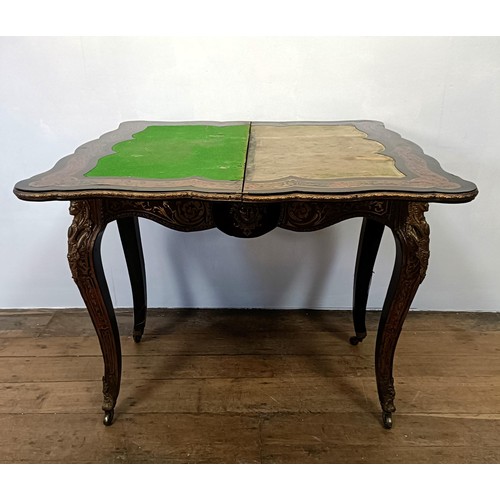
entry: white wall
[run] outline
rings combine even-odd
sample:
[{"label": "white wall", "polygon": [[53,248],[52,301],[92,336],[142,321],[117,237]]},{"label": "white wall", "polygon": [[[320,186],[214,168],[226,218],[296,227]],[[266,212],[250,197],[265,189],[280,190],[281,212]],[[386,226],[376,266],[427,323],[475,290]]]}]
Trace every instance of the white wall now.
[{"label": "white wall", "polygon": [[[428,217],[431,227],[431,258],[428,274],[414,302],[414,309],[499,311],[500,298],[498,190],[500,97],[500,38],[53,38],[27,38],[0,38],[0,307],[79,307],[84,305],[70,276],[66,260],[66,234],[70,221],[67,202],[33,203],[18,201],[11,192],[15,182],[50,168],[61,157],[126,120],[319,120],[376,119],[423,147],[424,151],[438,159],[444,168],[478,184],[481,193],[473,203],[457,206],[432,204]],[[149,302],[151,307],[202,307],[349,308],[351,304],[352,276],[360,221],[349,221],[316,233],[300,234],[278,230],[255,240],[236,240],[214,230],[188,234],[177,233],[146,221],[141,221],[147,265]],[[108,228],[103,241],[103,257],[115,306],[131,306],[131,293],[114,223]],[[381,307],[395,255],[392,237],[386,233],[377,264],[369,307]]]}]

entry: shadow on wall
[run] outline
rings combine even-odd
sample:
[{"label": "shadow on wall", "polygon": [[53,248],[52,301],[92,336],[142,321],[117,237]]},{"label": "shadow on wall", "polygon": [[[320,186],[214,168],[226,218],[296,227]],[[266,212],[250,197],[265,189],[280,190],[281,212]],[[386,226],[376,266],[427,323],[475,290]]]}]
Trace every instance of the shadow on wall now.
[{"label": "shadow on wall", "polygon": [[[141,219],[150,307],[237,308],[262,308],[285,309],[320,308],[349,308],[352,300],[352,282],[360,223],[360,219],[343,222],[335,226],[311,233],[298,233],[277,229],[261,237],[249,239],[241,239],[228,236],[215,229],[194,233],[181,233],[169,230],[149,221]],[[344,283],[349,283],[348,290]],[[342,303],[337,302],[340,296]]]}]

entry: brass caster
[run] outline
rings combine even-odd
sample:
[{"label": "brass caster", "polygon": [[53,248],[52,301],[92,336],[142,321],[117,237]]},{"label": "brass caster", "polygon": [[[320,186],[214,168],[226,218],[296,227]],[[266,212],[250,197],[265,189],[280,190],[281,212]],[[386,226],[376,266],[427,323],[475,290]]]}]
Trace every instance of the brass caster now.
[{"label": "brass caster", "polygon": [[352,335],[349,339],[350,344],[354,346],[358,345],[359,343],[363,341],[363,340],[366,336],[366,333],[357,335],[353,336]]},{"label": "brass caster", "polygon": [[353,336],[349,338],[349,340],[350,344],[354,346],[358,345],[358,343],[362,342],[362,339],[359,338],[355,336]]},{"label": "brass caster", "polygon": [[109,426],[113,423],[114,411],[115,410],[106,410],[105,413],[103,421],[103,423],[105,426]]},{"label": "brass caster", "polygon": [[392,413],[390,412],[385,412],[385,410],[382,414],[383,426],[385,429],[391,429],[392,427]]},{"label": "brass caster", "polygon": [[133,334],[133,339],[135,343],[140,343],[141,340],[143,335],[144,330],[142,329],[134,329]]}]

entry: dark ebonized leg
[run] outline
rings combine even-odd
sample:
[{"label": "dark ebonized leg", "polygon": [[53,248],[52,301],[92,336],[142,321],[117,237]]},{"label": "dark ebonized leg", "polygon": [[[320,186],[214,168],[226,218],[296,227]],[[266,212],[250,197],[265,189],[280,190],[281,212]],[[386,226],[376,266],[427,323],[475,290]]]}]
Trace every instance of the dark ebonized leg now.
[{"label": "dark ebonized leg", "polygon": [[353,305],[353,315],[354,327],[356,335],[350,338],[350,343],[355,346],[366,337],[366,326],[365,322],[366,312],[366,308],[371,280],[374,266],[383,233],[385,226],[381,223],[372,219],[364,218],[361,230],[355,269],[354,282]]},{"label": "dark ebonized leg", "polygon": [[103,270],[100,252],[101,238],[106,225],[104,220],[101,202],[97,200],[81,200],[71,202],[70,212],[74,217],[68,232],[68,259],[73,278],[79,289],[97,333],[104,361],[103,392],[103,409],[105,413],[104,424],[111,425],[114,414],[114,409],[120,388],[121,370],[121,353],[119,333],[112,303]]},{"label": "dark ebonized leg", "polygon": [[394,401],[395,395],[393,375],[393,363],[397,342],[405,319],[418,288],[425,276],[429,257],[429,228],[425,220],[424,213],[427,209],[427,203],[408,203],[401,205],[399,212],[395,213],[391,222],[396,244],[396,257],[395,266],[382,312],[377,336],[375,358],[375,366],[378,392],[383,414],[383,423],[385,428],[392,428],[392,414],[395,410]]},{"label": "dark ebonized leg", "polygon": [[132,289],[134,309],[134,318],[133,337],[135,342],[140,342],[145,327],[147,310],[147,295],[145,273],[145,267],[141,241],[138,217],[117,218],[117,223],[126,261]]}]

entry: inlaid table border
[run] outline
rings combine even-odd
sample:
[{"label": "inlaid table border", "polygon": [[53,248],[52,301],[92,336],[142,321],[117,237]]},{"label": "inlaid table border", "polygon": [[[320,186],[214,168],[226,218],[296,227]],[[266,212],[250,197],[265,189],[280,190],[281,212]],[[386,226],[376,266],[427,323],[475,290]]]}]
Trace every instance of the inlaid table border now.
[{"label": "inlaid table border", "polygon": [[[81,146],[72,154],[62,159],[49,171],[20,182],[15,186],[14,191],[19,198],[34,201],[84,199],[98,197],[125,197],[155,199],[188,197],[199,199],[256,201],[298,200],[303,196],[324,200],[359,199],[365,197],[380,199],[412,199],[425,202],[442,202],[449,203],[471,201],[478,193],[474,184],[444,171],[435,159],[425,154],[419,146],[403,138],[397,133],[387,129],[381,121],[359,121],[313,122],[216,122],[210,121],[188,122],[135,121],[122,123],[119,128]],[[405,174],[405,178],[366,178],[315,180],[293,177],[288,177],[271,181],[251,182],[246,177],[241,181],[216,181],[195,177],[171,180],[105,177],[100,178],[84,176],[94,165],[98,158],[113,153],[112,146],[118,142],[131,139],[134,134],[148,126],[163,125],[189,125],[225,126],[250,124],[248,156],[252,156],[252,128],[260,126],[300,126],[351,125],[367,135],[368,139],[380,142],[385,147],[383,154],[394,159],[399,170]]]}]

